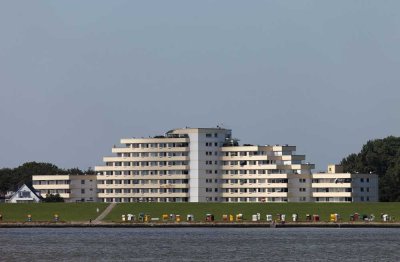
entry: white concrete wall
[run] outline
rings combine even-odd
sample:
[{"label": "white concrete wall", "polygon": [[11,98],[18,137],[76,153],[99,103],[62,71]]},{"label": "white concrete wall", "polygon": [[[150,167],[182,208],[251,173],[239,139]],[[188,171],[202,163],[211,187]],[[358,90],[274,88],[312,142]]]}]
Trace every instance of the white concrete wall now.
[{"label": "white concrete wall", "polygon": [[[95,176],[85,176],[77,175],[75,176],[70,176],[71,180],[70,189],[71,190],[70,197],[71,198],[66,201],[71,202],[81,201],[84,202],[96,202],[97,200],[97,181]],[[84,184],[82,184],[82,181],[84,181]],[[83,190],[84,192],[81,191]]]},{"label": "white concrete wall", "polygon": [[189,171],[189,202],[200,202],[199,199],[199,181],[200,173],[199,175],[200,170],[199,153],[199,145],[202,141],[199,141],[199,134],[197,133],[189,133],[189,140],[190,138],[189,146],[190,150],[189,155],[190,160],[189,161],[190,170]]}]

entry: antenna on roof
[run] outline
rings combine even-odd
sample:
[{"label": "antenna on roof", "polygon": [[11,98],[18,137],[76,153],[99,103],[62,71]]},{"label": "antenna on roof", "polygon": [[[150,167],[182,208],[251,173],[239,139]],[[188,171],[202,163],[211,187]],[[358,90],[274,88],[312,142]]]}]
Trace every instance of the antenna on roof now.
[{"label": "antenna on roof", "polygon": [[225,128],[224,122],[223,124],[222,122],[217,124],[217,128]]}]

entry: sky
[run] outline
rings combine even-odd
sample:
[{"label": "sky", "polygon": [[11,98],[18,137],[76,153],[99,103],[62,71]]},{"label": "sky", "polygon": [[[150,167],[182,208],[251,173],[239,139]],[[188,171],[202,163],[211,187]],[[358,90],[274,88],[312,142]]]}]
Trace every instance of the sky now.
[{"label": "sky", "polygon": [[214,127],[218,125],[233,129],[233,135],[243,143],[260,144],[288,144],[297,146],[297,154],[306,154],[306,161],[316,164],[316,171],[326,169],[326,164],[339,162],[350,153],[357,153],[368,140],[400,135],[400,1],[232,1],[173,1],[13,1],[0,1],[0,167],[16,167],[28,161],[49,162],[63,168],[78,167],[84,169],[102,164],[102,157],[112,155],[111,149],[122,138],[160,135],[173,128],[186,127]]}]

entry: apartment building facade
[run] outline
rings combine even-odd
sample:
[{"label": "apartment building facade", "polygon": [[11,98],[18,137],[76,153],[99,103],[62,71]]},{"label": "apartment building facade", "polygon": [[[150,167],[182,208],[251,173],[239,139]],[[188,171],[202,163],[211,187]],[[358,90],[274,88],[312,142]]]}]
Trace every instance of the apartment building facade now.
[{"label": "apartment building facade", "polygon": [[32,175],[32,184],[33,188],[37,190],[44,199],[47,194],[59,194],[63,198],[65,202],[97,202],[97,183],[95,175]]},{"label": "apartment building facade", "polygon": [[95,166],[99,201],[104,202],[288,202],[307,202],[312,201],[311,185],[313,164],[305,163],[305,155],[295,155],[296,147],[287,145],[239,145],[238,140],[232,138],[231,129],[218,128],[184,128],[168,131],[165,135],[146,138],[133,138],[121,139],[122,147],[113,147],[111,152],[116,155],[103,158],[104,166]]},{"label": "apartment building facade", "polygon": [[312,197],[311,201],[316,202],[379,202],[378,187],[378,175],[374,174],[348,173],[344,173],[342,167],[338,165],[328,165],[328,169],[326,173],[316,173],[312,174]]},{"label": "apartment building facade", "polygon": [[220,148],[222,202],[310,202],[310,195],[311,169],[314,168],[314,164],[304,163],[305,155],[295,155],[296,146],[283,145],[285,146],[277,145],[255,146],[251,145],[239,146],[227,146]]},{"label": "apartment building facade", "polygon": [[165,135],[145,138],[133,138],[121,139],[121,146],[112,148],[113,156],[103,157],[104,165],[95,167],[96,175],[33,175],[33,186],[44,197],[48,194],[59,194],[68,202],[98,201],[103,202],[375,202],[379,201],[378,194],[378,176],[374,174],[344,173],[342,167],[337,165],[329,165],[327,172],[311,173],[315,166],[305,161],[307,156],[296,154],[296,147],[288,145],[240,145],[237,139],[232,138],[231,129],[218,128],[185,128],[170,130]]}]

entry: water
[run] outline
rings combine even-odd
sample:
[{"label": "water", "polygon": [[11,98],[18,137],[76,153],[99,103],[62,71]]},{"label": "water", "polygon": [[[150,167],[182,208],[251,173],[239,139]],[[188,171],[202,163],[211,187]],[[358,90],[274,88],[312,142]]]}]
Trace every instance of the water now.
[{"label": "water", "polygon": [[0,228],[0,261],[173,261],[400,261],[400,229],[370,228],[366,229],[294,228],[183,228],[43,228],[18,228],[12,229]]}]

